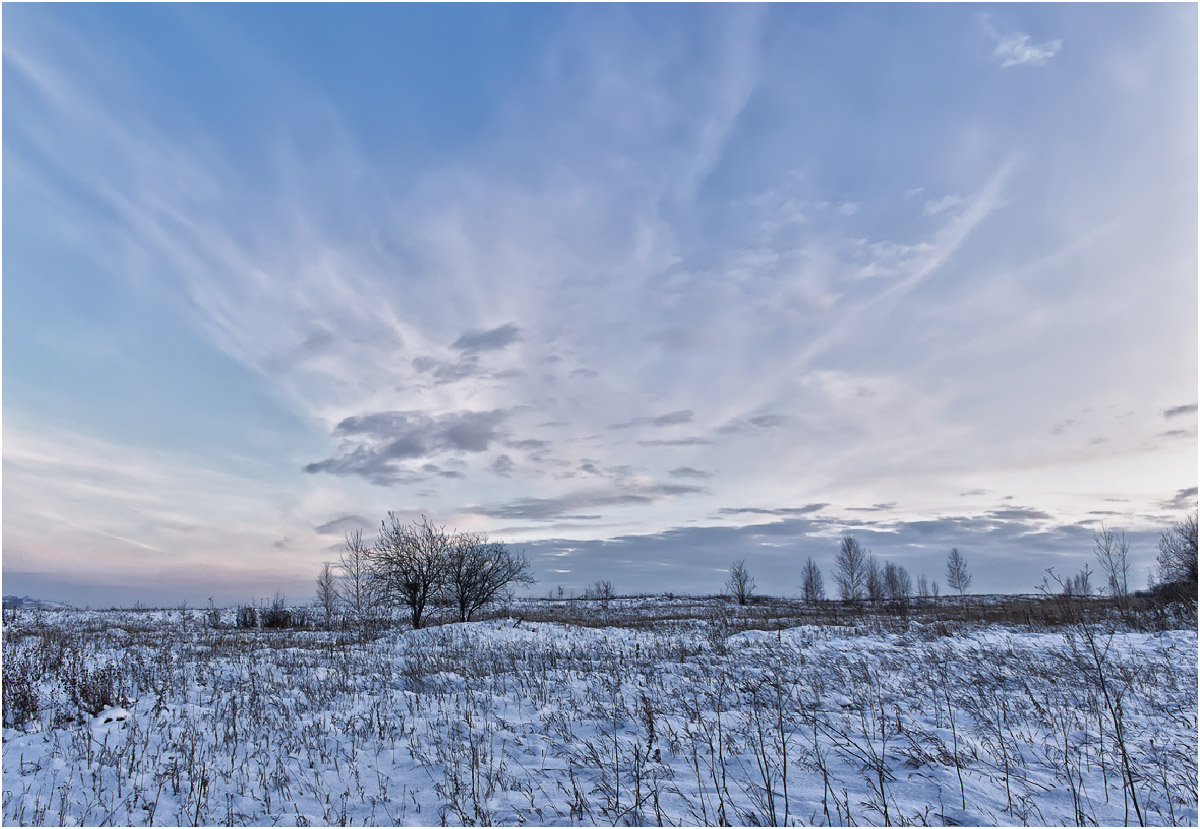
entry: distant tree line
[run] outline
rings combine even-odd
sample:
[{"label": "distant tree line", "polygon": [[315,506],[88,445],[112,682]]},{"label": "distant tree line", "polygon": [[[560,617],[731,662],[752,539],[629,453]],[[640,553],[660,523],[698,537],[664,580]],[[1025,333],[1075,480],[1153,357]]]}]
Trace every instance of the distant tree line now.
[{"label": "distant tree line", "polygon": [[[911,598],[936,599],[939,595],[938,582],[920,573],[915,582],[904,566],[890,561],[880,561],[848,532],[841,539],[833,567],[832,582],[842,602],[905,605]],[[1088,563],[1076,574],[1063,578],[1050,569],[1039,590],[1069,597],[1087,597],[1097,590],[1115,598],[1123,609],[1131,595],[1129,545],[1123,532],[1108,529],[1104,524],[1093,536],[1093,551],[1100,568],[1096,572]],[[1160,535],[1155,570],[1151,573],[1150,588],[1153,593],[1174,598],[1195,598],[1198,586],[1197,565],[1198,515],[1195,511]],[[952,548],[946,556],[945,579],[949,588],[962,597],[972,585],[973,577],[965,556],[958,548]],[[743,606],[750,601],[755,585],[744,558],[731,564],[725,586],[726,594]],[[814,603],[827,599],[822,570],[810,556],[801,570],[801,595],[804,602]],[[1098,572],[1101,584],[1094,585],[1092,578]]]}]

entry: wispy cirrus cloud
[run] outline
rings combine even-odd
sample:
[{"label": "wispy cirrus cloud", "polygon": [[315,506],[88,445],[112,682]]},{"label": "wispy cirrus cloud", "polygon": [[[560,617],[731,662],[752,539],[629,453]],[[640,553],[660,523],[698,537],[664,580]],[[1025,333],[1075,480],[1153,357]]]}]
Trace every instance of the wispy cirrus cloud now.
[{"label": "wispy cirrus cloud", "polygon": [[1017,31],[1000,33],[985,14],[981,19],[982,26],[995,44],[991,55],[998,60],[1002,68],[1023,65],[1037,66],[1042,65],[1059,53],[1062,47],[1062,41],[1058,39],[1049,40],[1041,43],[1035,43],[1029,34]]},{"label": "wispy cirrus cloud", "polygon": [[[808,7],[709,7],[699,12],[571,6],[530,33],[528,75],[498,73],[493,87],[462,96],[429,93],[448,109],[398,100],[393,124],[375,108],[374,78],[355,57],[314,85],[249,29],[241,52],[179,28],[217,84],[245,106],[244,119],[226,118],[179,83],[170,55],[116,12],[94,12],[105,25],[85,32],[67,8],[21,8],[5,18],[6,166],[6,281],[26,290],[88,262],[90,282],[53,284],[62,295],[88,297],[84,317],[147,301],[140,316],[110,321],[118,333],[149,317],[194,335],[185,347],[165,336],[162,348],[127,348],[194,382],[212,404],[192,417],[240,429],[244,419],[216,404],[254,389],[294,421],[287,446],[259,440],[254,460],[290,480],[261,543],[286,539],[296,562],[326,554],[330,539],[311,529],[397,507],[486,530],[500,519],[527,519],[523,540],[546,540],[550,522],[580,521],[574,533],[652,538],[705,516],[722,523],[707,538],[787,537],[781,527],[741,532],[736,523],[765,518],[834,520],[939,515],[964,492],[1008,492],[1028,515],[973,515],[1016,533],[1052,523],[1032,514],[1085,516],[1094,499],[1125,494],[1139,522],[1169,493],[1194,484],[1191,417],[1194,332],[1194,192],[1176,193],[1193,161],[1194,102],[1171,81],[1195,54],[1175,37],[1177,12],[1095,11],[1147,21],[1144,30],[1098,23],[1096,45],[1171,42],[1131,57],[1144,84],[1110,84],[1089,46],[1048,85],[1009,96],[1015,73],[987,72],[995,95],[951,87],[936,101],[893,88],[894,107],[848,108],[874,87],[897,46],[834,9],[828,43],[813,41]],[[938,9],[912,7],[896,19],[927,59],[912,67],[917,91],[980,63],[928,38]],[[1046,64],[1063,44],[1031,38],[1045,17],[1025,10],[990,43],[1001,67]],[[48,316],[58,354],[112,354],[110,379],[129,373],[115,340]],[[170,510],[159,503],[161,525],[148,535],[93,508],[86,522],[114,537],[169,552]],[[166,392],[145,415],[181,445],[194,438]],[[231,29],[245,25],[236,11],[203,8],[186,14]],[[104,504],[130,496],[122,487],[99,486],[79,495]],[[19,290],[6,323],[37,315]],[[358,80],[363,101],[338,94],[337,76]],[[969,44],[978,21],[947,22]],[[1131,297],[1128,273],[1144,274],[1151,286]],[[190,349],[211,352],[204,371],[189,365]],[[886,159],[877,147],[852,137],[888,135]],[[880,62],[849,66],[842,56],[863,52]],[[927,518],[929,540],[955,522]],[[234,475],[230,487],[250,492],[257,482]],[[53,384],[32,381],[55,409]],[[1081,84],[1113,95],[1069,96]],[[1029,120],[1027,106],[1064,117]]]}]

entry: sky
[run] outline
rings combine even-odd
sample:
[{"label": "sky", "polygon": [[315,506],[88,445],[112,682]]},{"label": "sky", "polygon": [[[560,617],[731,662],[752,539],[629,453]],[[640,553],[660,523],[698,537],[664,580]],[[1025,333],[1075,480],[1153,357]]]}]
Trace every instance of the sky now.
[{"label": "sky", "polygon": [[1092,535],[1103,524],[1129,534],[1136,586],[1145,584],[1158,534],[1191,510],[1197,495],[1197,10],[1193,4],[807,5],[5,5],[3,9],[3,592],[85,605],[231,603],[275,594],[308,602],[322,561],[335,560],[348,530],[373,535],[388,512],[487,534],[530,556],[538,595],[609,579],[619,592],[717,593],[732,560],[744,559],[761,592],[796,596],[807,557],[830,573],[841,534],[944,586],[946,552],[961,549],[979,592],[1032,592],[1047,566],[1068,575],[1092,560]]}]

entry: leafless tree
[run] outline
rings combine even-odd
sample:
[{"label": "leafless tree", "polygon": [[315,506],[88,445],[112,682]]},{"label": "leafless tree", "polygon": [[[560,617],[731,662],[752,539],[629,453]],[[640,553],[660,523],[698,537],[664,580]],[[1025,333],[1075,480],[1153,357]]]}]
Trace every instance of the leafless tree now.
[{"label": "leafless tree", "polygon": [[409,609],[413,628],[421,628],[426,608],[442,585],[449,551],[453,542],[451,536],[444,527],[433,524],[427,515],[422,515],[411,524],[405,524],[394,512],[389,512],[387,520],[382,523],[378,538],[371,552],[371,571],[381,588]]},{"label": "leafless tree", "polygon": [[810,556],[807,560],[802,572],[802,593],[803,599],[806,603],[813,604],[825,598],[825,592],[821,570]]},{"label": "leafless tree", "polygon": [[586,588],[584,594],[584,598],[593,599],[598,599],[605,603],[615,597],[615,589],[611,580],[602,580],[598,579],[591,585]]},{"label": "leafless tree", "polygon": [[866,587],[867,565],[867,553],[852,535],[847,534],[843,536],[835,562],[835,573],[834,578],[839,590],[840,597],[844,600],[858,602],[863,599]]},{"label": "leafless tree", "polygon": [[1065,598],[1086,597],[1091,594],[1091,576],[1094,572],[1086,562],[1083,569],[1074,576],[1069,576],[1064,579],[1056,574],[1053,568],[1045,568],[1048,578],[1044,577],[1042,584],[1036,589],[1043,594],[1049,596],[1054,595],[1053,585],[1049,584],[1051,580],[1059,586],[1058,592]]},{"label": "leafless tree", "polygon": [[729,569],[729,574],[725,584],[726,589],[730,595],[737,600],[739,605],[746,605],[755,588],[755,583],[746,567],[744,559],[733,562]]},{"label": "leafless tree", "polygon": [[333,621],[339,602],[339,594],[336,576],[330,562],[325,562],[318,574],[316,585],[316,605],[324,612],[326,629],[332,629]]},{"label": "leafless tree", "polygon": [[965,558],[955,546],[947,556],[946,571],[947,582],[950,588],[957,591],[961,596],[970,587],[973,578],[969,571]]},{"label": "leafless tree", "polygon": [[917,589],[917,595],[922,599],[927,599],[931,595],[928,581],[925,574],[921,573],[918,577],[916,591]]},{"label": "leafless tree", "polygon": [[376,587],[371,568],[371,548],[364,542],[361,530],[357,529],[353,533],[347,532],[345,545],[340,554],[339,565],[341,572],[341,591],[343,604],[353,619],[359,642],[364,641],[375,613],[375,606],[378,599]]},{"label": "leafless tree", "polygon": [[890,562],[885,562],[883,580],[886,593],[889,600],[901,604],[906,604],[913,593],[912,578],[904,567]]},{"label": "leafless tree", "polygon": [[1184,520],[1176,524],[1168,531],[1161,534],[1158,546],[1159,552],[1157,559],[1157,576],[1160,583],[1179,586],[1187,592],[1194,592],[1197,584],[1197,511],[1193,510]]},{"label": "leafless tree", "polygon": [[530,564],[525,555],[511,552],[504,544],[489,541],[485,534],[462,533],[455,535],[448,552],[445,580],[445,585],[451,601],[457,609],[460,622],[470,621],[472,614],[490,603],[510,584],[532,584],[535,580],[530,573]]},{"label": "leafless tree", "polygon": [[866,571],[866,594],[872,605],[876,605],[887,596],[883,576],[883,571],[873,554],[868,553]]},{"label": "leafless tree", "polygon": [[1064,590],[1064,595],[1078,597],[1087,597],[1091,595],[1091,579],[1092,571],[1089,565],[1085,563],[1083,569],[1073,577],[1067,580]]},{"label": "leafless tree", "polygon": [[1129,548],[1124,533],[1111,530],[1101,524],[1101,529],[1094,534],[1094,549],[1108,590],[1118,601],[1123,609],[1128,593],[1128,578],[1130,567],[1128,556]]},{"label": "leafless tree", "polygon": [[931,580],[930,585],[930,594],[931,598],[935,600],[938,599],[940,592],[938,582],[935,580]]}]

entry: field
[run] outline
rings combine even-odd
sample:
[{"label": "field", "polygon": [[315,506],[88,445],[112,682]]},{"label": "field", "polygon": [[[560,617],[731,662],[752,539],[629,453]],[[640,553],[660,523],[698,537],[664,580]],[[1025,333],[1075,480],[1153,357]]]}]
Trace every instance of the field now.
[{"label": "field", "polygon": [[1197,820],[1197,634],[1194,605],[1178,616],[1162,609],[1127,613],[1029,600],[863,612],[831,604],[818,613],[782,599],[739,608],[722,600],[649,597],[607,602],[514,601],[479,622],[439,625],[416,631],[386,626],[362,643],[349,631],[238,629],[235,610],[27,611],[5,614],[4,634],[3,821],[22,825],[698,825],[1194,825]]}]

